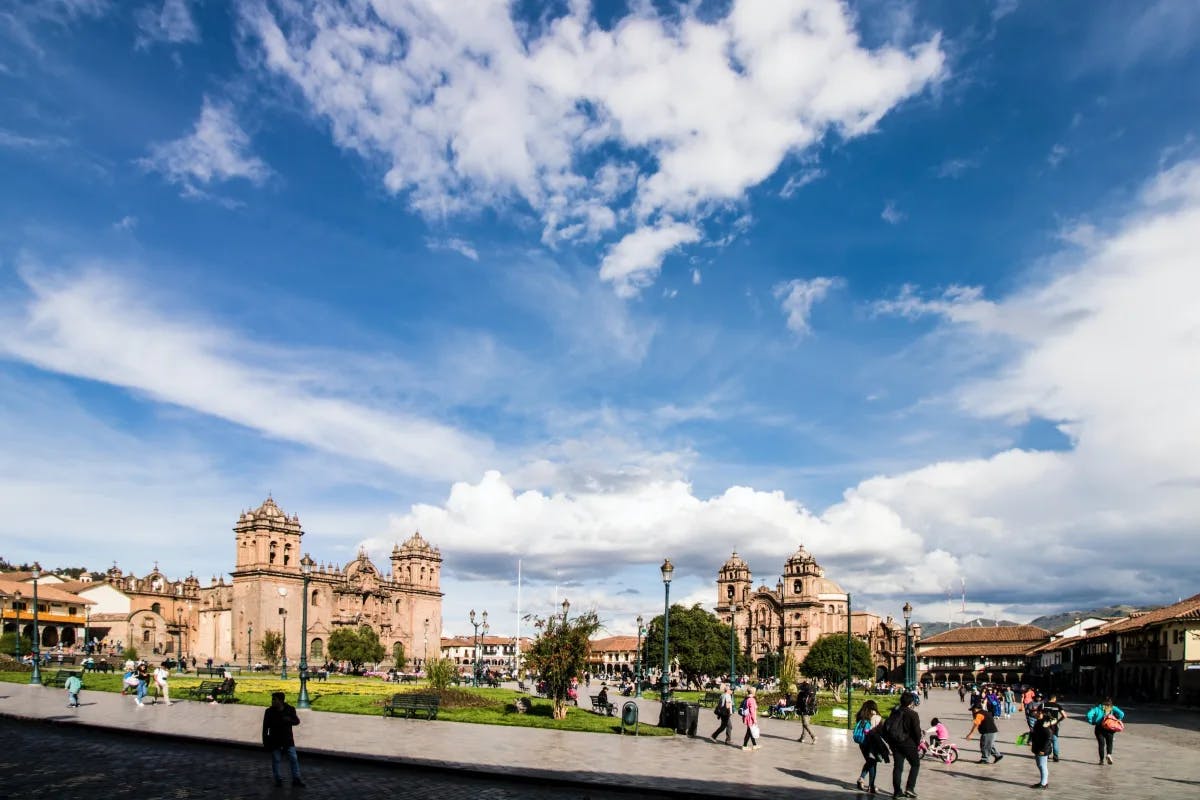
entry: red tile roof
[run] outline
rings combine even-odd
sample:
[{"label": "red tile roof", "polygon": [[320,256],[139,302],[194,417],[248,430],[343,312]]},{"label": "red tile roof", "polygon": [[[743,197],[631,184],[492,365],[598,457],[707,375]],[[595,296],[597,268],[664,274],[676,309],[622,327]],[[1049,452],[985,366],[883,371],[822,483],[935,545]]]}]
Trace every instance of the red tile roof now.
[{"label": "red tile roof", "polygon": [[1154,624],[1178,620],[1186,620],[1200,619],[1200,593],[1174,604],[1119,620],[1101,629],[1105,633],[1120,633],[1136,630]]},{"label": "red tile roof", "polygon": [[1041,642],[1049,639],[1051,635],[1050,631],[1031,625],[1009,625],[988,627],[970,626],[952,629],[939,634],[921,639],[919,643],[921,646],[963,643],[979,643],[984,644],[1002,642]]}]

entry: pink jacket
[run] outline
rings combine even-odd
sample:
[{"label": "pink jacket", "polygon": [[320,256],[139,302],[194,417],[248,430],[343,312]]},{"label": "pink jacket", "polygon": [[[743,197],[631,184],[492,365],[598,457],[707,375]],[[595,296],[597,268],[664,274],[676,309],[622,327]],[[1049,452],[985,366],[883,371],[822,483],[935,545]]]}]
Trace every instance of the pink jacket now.
[{"label": "pink jacket", "polygon": [[755,696],[751,695],[746,698],[746,712],[743,719],[746,726],[751,726],[757,724],[757,701]]}]

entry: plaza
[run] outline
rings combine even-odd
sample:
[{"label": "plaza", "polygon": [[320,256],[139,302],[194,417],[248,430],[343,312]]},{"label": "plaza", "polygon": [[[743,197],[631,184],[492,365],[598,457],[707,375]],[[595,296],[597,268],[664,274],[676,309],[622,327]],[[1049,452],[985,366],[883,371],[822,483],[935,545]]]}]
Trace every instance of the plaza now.
[{"label": "plaza", "polygon": [[[748,752],[703,738],[716,719],[704,709],[699,737],[634,737],[327,713],[303,712],[295,735],[302,760],[312,755],[430,769],[451,774],[494,776],[496,782],[514,780],[591,790],[627,790],[633,793],[762,798],[816,798],[857,794],[853,789],[863,760],[844,729],[818,728],[816,745],[797,743],[799,723],[762,718],[762,749]],[[1114,766],[1097,766],[1092,728],[1079,719],[1087,707],[1067,700],[1068,718],[1061,737],[1063,761],[1051,765],[1051,791],[1061,798],[1129,797],[1192,798],[1200,788],[1200,766],[1193,757],[1200,744],[1200,713],[1153,707],[1126,706],[1128,728],[1117,737]],[[262,708],[188,702],[139,708],[116,694],[84,691],[82,708],[65,711],[62,691],[5,683],[0,686],[0,715],[12,720],[37,721],[181,741],[257,749]],[[998,720],[1000,749],[1007,756],[1000,764],[976,764],[976,743],[961,740],[969,727],[967,709],[954,692],[934,690],[919,709],[923,725],[936,715],[947,725],[962,755],[956,765],[922,762],[918,792],[923,798],[974,798],[989,800],[1022,796],[1038,775],[1028,751],[1012,743],[1025,726],[1022,718]],[[657,702],[638,699],[641,720],[657,720]],[[890,787],[890,768],[881,767],[878,784],[882,793]],[[260,750],[262,786],[269,784],[269,763]],[[321,784],[309,776],[310,793],[321,794]],[[739,744],[743,728],[735,722],[735,743]],[[4,772],[14,774],[18,767],[9,761]]]}]

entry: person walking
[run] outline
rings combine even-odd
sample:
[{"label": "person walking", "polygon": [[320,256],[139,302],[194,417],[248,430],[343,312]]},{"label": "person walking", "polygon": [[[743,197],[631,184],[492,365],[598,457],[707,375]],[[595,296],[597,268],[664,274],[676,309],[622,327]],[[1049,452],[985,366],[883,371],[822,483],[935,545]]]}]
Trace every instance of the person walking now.
[{"label": "person walking", "polygon": [[137,681],[136,700],[136,705],[140,707],[144,706],[144,699],[147,693],[150,677],[147,663],[143,660],[138,662],[135,673]]},{"label": "person walking", "polygon": [[77,674],[72,673],[66,680],[64,685],[68,695],[68,702],[67,707],[72,708],[78,708],[80,704],[79,701],[79,695],[82,688],[82,682],[80,678]]},{"label": "person walking", "polygon": [[[864,763],[856,784],[857,790],[876,794],[876,782],[878,761],[886,760],[886,748],[879,731],[882,720],[874,700],[866,700],[856,716],[856,724],[852,736],[853,740],[858,744],[864,759]],[[881,748],[885,757],[881,757]]]},{"label": "person walking", "polygon": [[1068,716],[1058,701],[1056,693],[1050,692],[1048,700],[1041,705],[1043,723],[1050,732],[1050,751],[1052,760],[1057,763],[1060,759],[1059,742],[1059,731],[1061,723]]},{"label": "person walking", "polygon": [[757,720],[757,709],[756,690],[754,686],[749,686],[747,690],[747,696],[744,700],[740,710],[746,729],[742,750],[758,749],[759,728]]},{"label": "person walking", "polygon": [[998,763],[1003,757],[996,748],[995,741],[998,730],[993,715],[980,704],[974,704],[971,709],[973,716],[973,724],[965,739],[970,740],[977,731],[980,735],[980,748],[981,754],[979,763],[988,763],[989,755],[993,759],[991,763]]},{"label": "person walking", "polygon": [[722,692],[714,711],[720,722],[720,727],[710,736],[714,741],[718,740],[720,734],[724,732],[725,744],[730,744],[732,731],[731,718],[733,711],[733,700],[731,687],[727,684],[722,687]]},{"label": "person walking", "polygon": [[[917,798],[916,787],[919,770],[919,747],[922,735],[922,729],[918,713],[913,707],[914,695],[907,691],[901,694],[899,706],[892,711],[881,732],[891,749],[893,760],[893,792],[895,797]],[[904,766],[907,761],[909,772],[905,788],[901,789]]]},{"label": "person walking", "polygon": [[963,684],[960,683],[958,687],[958,695],[961,703],[965,702],[966,694],[966,690]]},{"label": "person walking", "polygon": [[304,786],[302,779],[292,729],[301,723],[294,707],[286,703],[284,691],[272,692],[272,702],[264,713],[262,725],[262,740],[264,748],[270,751],[272,758],[272,770],[275,786],[282,786],[280,763],[285,754],[289,761],[293,786]]},{"label": "person walking", "polygon": [[1003,693],[1004,701],[1004,714],[1005,718],[1010,718],[1015,713],[1016,695],[1011,685],[1007,685]]},{"label": "person walking", "polygon": [[169,669],[165,661],[154,670],[153,677],[157,690],[161,695],[166,705],[168,706],[172,705],[169,695],[168,685]]},{"label": "person walking", "polygon": [[815,735],[810,727],[810,723],[817,710],[817,695],[815,689],[806,681],[799,688],[795,707],[800,716],[803,731],[797,741],[803,742],[806,734],[813,746],[817,743]]},{"label": "person walking", "polygon": [[1115,733],[1123,731],[1125,714],[1120,708],[1114,705],[1111,698],[1107,697],[1087,712],[1087,723],[1094,725],[1094,734],[1097,740],[1099,755],[1099,764],[1113,764],[1113,745]]},{"label": "person walking", "polygon": [[1048,788],[1049,778],[1048,757],[1050,752],[1051,730],[1046,724],[1047,711],[1043,708],[1039,708],[1035,712],[1036,721],[1029,735],[1031,740],[1032,750],[1039,773],[1039,781],[1031,785],[1031,788],[1044,789]]}]

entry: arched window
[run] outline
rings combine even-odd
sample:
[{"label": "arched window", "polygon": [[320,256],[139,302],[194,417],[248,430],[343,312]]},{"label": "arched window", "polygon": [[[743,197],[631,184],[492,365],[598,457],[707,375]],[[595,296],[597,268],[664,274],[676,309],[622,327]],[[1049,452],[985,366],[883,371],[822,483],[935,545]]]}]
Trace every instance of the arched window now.
[{"label": "arched window", "polygon": [[318,590],[313,590],[311,594],[311,606],[316,607],[320,605],[320,596]]},{"label": "arched window", "polygon": [[315,659],[322,658],[324,654],[323,651],[323,640],[318,638],[312,640],[309,648],[313,658]]},{"label": "arched window", "polygon": [[286,543],[284,547],[283,564],[285,566],[290,564],[291,556],[291,545]]},{"label": "arched window", "polygon": [[161,615],[161,605],[157,602],[152,604],[151,611],[155,614]]},{"label": "arched window", "polygon": [[143,630],[143,642],[146,643],[150,642],[151,636],[151,630]]},{"label": "arched window", "polygon": [[272,541],[269,546],[269,563],[274,563],[276,559],[276,555],[277,547],[276,542]]},{"label": "arched window", "polygon": [[802,580],[795,580],[793,587],[793,592],[797,594],[802,594]]},{"label": "arched window", "polygon": [[727,588],[727,596],[729,599],[733,599],[735,595],[735,589],[733,585],[729,585]]}]

